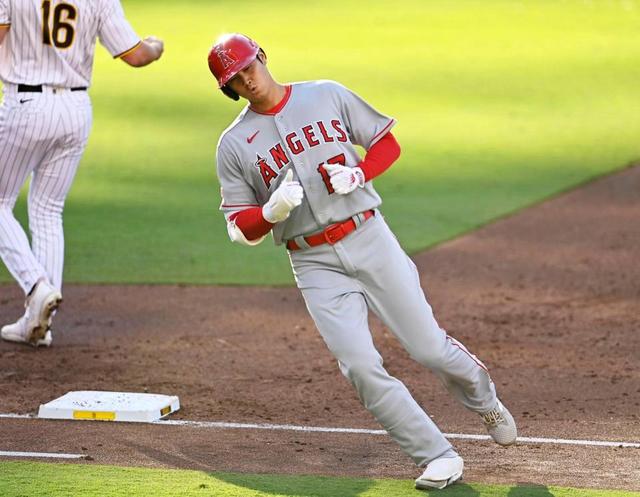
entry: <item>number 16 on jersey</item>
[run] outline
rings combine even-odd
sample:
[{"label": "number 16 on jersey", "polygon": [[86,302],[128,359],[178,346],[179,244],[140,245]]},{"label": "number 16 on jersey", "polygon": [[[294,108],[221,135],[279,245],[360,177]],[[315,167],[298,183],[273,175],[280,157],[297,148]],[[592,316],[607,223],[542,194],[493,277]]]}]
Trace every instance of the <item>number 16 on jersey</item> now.
[{"label": "number 16 on jersey", "polygon": [[42,11],[43,21],[42,30],[43,44],[51,46],[52,45],[60,49],[68,49],[73,43],[75,35],[75,30],[73,22],[77,19],[77,11],[76,7],[68,3],[60,3],[54,6],[52,13],[51,4],[51,0],[44,0],[42,4]]}]

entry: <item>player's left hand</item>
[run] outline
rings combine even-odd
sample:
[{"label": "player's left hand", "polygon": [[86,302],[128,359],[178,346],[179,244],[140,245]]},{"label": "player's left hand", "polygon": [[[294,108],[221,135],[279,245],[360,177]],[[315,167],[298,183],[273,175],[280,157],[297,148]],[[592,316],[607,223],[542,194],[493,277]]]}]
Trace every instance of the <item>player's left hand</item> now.
[{"label": "player's left hand", "polygon": [[324,164],[324,168],[328,173],[330,177],[330,181],[333,188],[336,193],[344,195],[350,193],[359,187],[364,187],[365,181],[364,173],[360,167],[356,167],[352,168],[338,164]]}]

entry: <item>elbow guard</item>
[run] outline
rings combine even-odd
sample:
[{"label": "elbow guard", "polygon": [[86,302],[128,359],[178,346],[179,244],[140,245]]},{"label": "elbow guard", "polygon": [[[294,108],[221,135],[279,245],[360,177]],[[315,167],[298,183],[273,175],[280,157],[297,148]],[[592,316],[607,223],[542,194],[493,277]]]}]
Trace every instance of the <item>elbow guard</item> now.
[{"label": "elbow guard", "polygon": [[235,221],[231,221],[227,223],[227,230],[230,238],[232,242],[240,243],[240,244],[248,246],[255,246],[261,243],[266,237],[265,235],[255,240],[248,240],[245,236],[243,232],[236,226]]}]

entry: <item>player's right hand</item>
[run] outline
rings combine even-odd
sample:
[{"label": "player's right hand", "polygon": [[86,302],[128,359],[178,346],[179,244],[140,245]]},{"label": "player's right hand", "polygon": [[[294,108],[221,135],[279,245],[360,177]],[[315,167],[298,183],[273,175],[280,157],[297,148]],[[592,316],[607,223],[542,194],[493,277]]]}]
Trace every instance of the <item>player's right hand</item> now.
[{"label": "player's right hand", "polygon": [[156,60],[160,58],[163,53],[164,49],[164,42],[160,39],[154,36],[147,36],[144,40],[147,44],[151,46],[156,52]]},{"label": "player's right hand", "polygon": [[353,167],[353,168],[338,164],[324,164],[324,168],[330,176],[330,181],[333,188],[336,193],[343,195],[349,194],[357,188],[363,188],[365,183],[365,178],[364,173],[360,167]]},{"label": "player's right hand", "polygon": [[288,218],[292,210],[296,207],[301,204],[304,194],[303,189],[299,182],[293,180],[293,171],[289,168],[282,182],[273,193],[267,203],[263,206],[262,211],[264,219],[271,223],[277,223],[283,221]]}]

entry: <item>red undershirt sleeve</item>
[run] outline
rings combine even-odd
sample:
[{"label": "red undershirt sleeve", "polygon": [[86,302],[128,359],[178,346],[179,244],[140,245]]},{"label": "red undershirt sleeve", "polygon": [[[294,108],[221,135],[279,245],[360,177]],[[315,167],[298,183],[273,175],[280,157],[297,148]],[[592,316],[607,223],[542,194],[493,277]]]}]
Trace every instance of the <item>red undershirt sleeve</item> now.
[{"label": "red undershirt sleeve", "polygon": [[[400,147],[394,136],[389,132],[381,138],[368,150],[359,166],[362,170],[365,176],[365,181],[369,181],[378,176],[388,169],[400,156]],[[254,207],[240,211],[230,218],[242,232],[248,240],[255,240],[269,233],[274,225],[264,219],[261,207]]]},{"label": "red undershirt sleeve", "polygon": [[381,138],[368,150],[359,166],[362,170],[365,177],[365,181],[370,181],[384,172],[399,158],[401,150],[397,141],[390,131]]},{"label": "red undershirt sleeve", "polygon": [[261,207],[253,207],[239,212],[231,216],[231,220],[235,221],[236,225],[242,232],[247,239],[251,241],[260,238],[268,233],[274,225],[264,219]]}]

